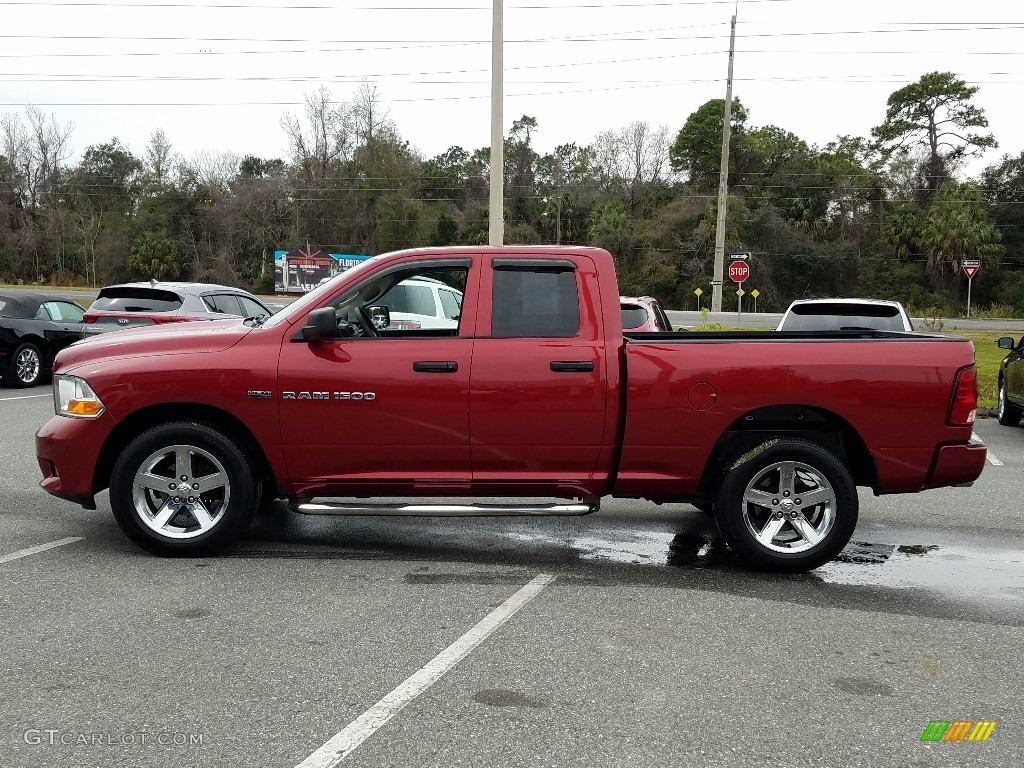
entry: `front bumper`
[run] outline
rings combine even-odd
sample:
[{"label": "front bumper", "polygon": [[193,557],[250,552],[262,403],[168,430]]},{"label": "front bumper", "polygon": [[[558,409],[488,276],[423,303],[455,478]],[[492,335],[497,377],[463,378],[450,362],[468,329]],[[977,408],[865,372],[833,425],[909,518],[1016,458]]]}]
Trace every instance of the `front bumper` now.
[{"label": "front bumper", "polygon": [[114,420],[107,412],[95,419],[81,419],[55,415],[37,431],[35,440],[37,459],[43,478],[39,486],[54,496],[77,503],[88,509],[95,509],[94,495],[105,486],[105,479],[97,478],[97,467],[104,444],[114,426]]},{"label": "front bumper", "polygon": [[936,488],[952,486],[969,486],[981,476],[987,457],[987,447],[975,434],[967,444],[947,445],[940,446],[936,451],[931,470],[925,488]]}]

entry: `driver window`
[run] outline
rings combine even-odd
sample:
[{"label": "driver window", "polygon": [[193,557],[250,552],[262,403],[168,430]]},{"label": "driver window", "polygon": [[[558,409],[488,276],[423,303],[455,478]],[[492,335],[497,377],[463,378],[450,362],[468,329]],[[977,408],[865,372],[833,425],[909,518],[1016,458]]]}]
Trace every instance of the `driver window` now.
[{"label": "driver window", "polygon": [[468,266],[426,268],[416,267],[389,273],[360,286],[354,295],[346,295],[334,306],[344,335],[355,336],[375,336],[380,338],[439,337],[458,337],[461,318],[459,312],[468,278]]}]

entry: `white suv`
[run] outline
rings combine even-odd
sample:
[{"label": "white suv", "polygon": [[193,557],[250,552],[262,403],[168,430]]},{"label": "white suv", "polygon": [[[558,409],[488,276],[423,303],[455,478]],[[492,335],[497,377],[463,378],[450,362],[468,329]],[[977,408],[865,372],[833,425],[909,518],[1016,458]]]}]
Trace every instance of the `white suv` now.
[{"label": "white suv", "polygon": [[914,330],[910,319],[901,303],[894,301],[866,299],[834,298],[799,300],[793,301],[777,327],[776,331],[827,331],[850,330],[876,330],[910,332]]},{"label": "white suv", "polygon": [[439,329],[458,329],[463,293],[439,280],[418,276],[404,280],[396,285],[373,303],[376,305],[389,307],[390,323],[387,330]]}]

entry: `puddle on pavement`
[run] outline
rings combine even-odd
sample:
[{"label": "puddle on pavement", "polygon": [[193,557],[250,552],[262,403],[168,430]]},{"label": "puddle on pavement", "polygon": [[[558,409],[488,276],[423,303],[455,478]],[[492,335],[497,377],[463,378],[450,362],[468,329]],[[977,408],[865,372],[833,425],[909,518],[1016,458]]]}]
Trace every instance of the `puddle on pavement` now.
[{"label": "puddle on pavement", "polygon": [[[867,586],[934,591],[952,596],[980,596],[1008,603],[1024,603],[1024,552],[998,548],[920,544],[891,544],[868,542],[851,542],[835,560],[807,574],[807,578],[828,584],[851,586]],[[534,545],[568,547],[580,561],[617,563],[646,566],[694,568],[743,568],[742,564],[720,537],[663,531],[624,533],[620,536],[602,536],[591,533],[581,536],[549,536],[542,533],[507,533],[510,539]]]},{"label": "puddle on pavement", "polygon": [[814,575],[830,584],[880,586],[909,589],[922,589],[971,595],[985,595],[1002,601],[1024,603],[1024,551],[959,546],[917,545],[888,545],[890,553],[886,558],[875,561],[860,562],[848,560],[842,557],[815,570]]}]

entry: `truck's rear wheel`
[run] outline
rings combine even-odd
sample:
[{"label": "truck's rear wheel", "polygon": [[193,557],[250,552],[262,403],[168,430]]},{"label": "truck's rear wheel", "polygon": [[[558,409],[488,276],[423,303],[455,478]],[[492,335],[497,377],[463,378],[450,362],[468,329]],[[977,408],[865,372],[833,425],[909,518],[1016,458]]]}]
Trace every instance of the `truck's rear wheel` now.
[{"label": "truck's rear wheel", "polygon": [[247,525],[260,496],[260,483],[244,450],[233,438],[207,425],[191,422],[174,422],[151,428],[132,441],[122,452],[114,466],[110,486],[110,499],[115,518],[126,535],[144,549],[157,554],[171,556],[195,556],[209,553],[223,546]]},{"label": "truck's rear wheel", "polygon": [[833,559],[848,542],[856,526],[859,503],[855,485],[849,472],[839,459],[817,443],[801,439],[783,437],[768,440],[728,462],[715,507],[716,521],[726,541],[748,562],[757,567],[778,571],[803,571],[817,567]]}]

